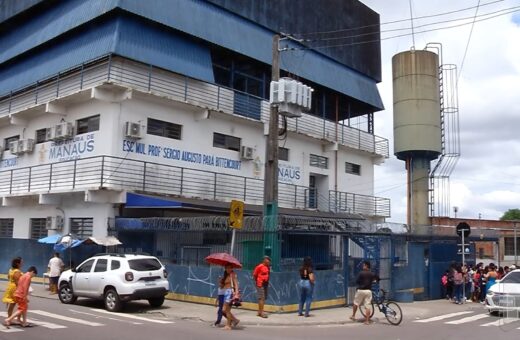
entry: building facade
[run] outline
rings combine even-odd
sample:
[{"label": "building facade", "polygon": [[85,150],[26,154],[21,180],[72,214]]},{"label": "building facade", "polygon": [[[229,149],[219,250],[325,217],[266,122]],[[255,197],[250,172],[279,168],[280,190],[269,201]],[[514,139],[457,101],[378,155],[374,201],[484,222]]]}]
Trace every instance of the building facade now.
[{"label": "building facade", "polygon": [[[388,140],[374,134],[374,114],[384,108],[376,86],[381,79],[379,36],[379,15],[357,0],[326,0],[317,13],[313,1],[240,1],[200,0],[154,1],[153,5],[138,0],[5,1],[1,3],[0,66],[0,238],[31,242],[52,233],[72,233],[81,238],[116,234],[124,244],[117,251],[147,251],[173,264],[198,265],[208,252],[228,250],[231,240],[226,218],[231,200],[244,200],[247,226],[237,245],[240,259],[253,264],[264,251],[258,246],[263,234],[254,234],[263,208],[263,184],[269,114],[269,91],[273,35],[283,32],[306,40],[282,39],[280,61],[281,75],[295,78],[314,89],[312,109],[297,118],[280,119],[279,154],[279,209],[284,218],[279,227],[298,231],[297,235],[277,235],[283,245],[281,259],[290,268],[313,248],[323,270],[346,269],[344,240],[331,232],[383,221],[390,216],[390,199],[374,195],[374,168],[389,157]],[[330,31],[354,28],[357,34],[336,44],[325,38],[345,39]],[[366,243],[351,244],[362,258],[369,253]],[[321,228],[331,235],[304,234]],[[349,284],[338,283],[346,291]]]}]

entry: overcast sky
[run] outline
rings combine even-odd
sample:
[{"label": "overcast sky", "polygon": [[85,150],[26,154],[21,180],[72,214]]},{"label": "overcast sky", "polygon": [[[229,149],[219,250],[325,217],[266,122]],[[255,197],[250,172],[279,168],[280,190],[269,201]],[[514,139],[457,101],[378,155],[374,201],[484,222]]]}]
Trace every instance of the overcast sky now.
[{"label": "overcast sky", "polygon": [[[491,219],[499,219],[507,209],[520,208],[520,12],[475,23],[464,64],[461,71],[461,65],[472,25],[442,30],[415,34],[415,49],[423,49],[428,42],[439,42],[443,44],[444,63],[457,65],[460,75],[458,86],[461,155],[450,179],[450,216],[454,218],[453,207],[458,206],[457,217]],[[391,59],[394,54],[410,49],[413,44],[412,36],[381,41],[383,80],[379,87],[386,110],[375,114],[375,134],[390,139],[390,157],[382,166],[376,166],[375,196],[391,198],[392,216],[388,221],[406,223],[406,174],[404,162],[397,160],[393,154],[393,131]],[[419,17],[477,6],[479,0],[412,0],[413,17]],[[410,18],[409,0],[360,0],[365,4],[380,14],[381,23]],[[481,0],[478,15],[513,7],[520,10],[520,0],[506,0],[497,2],[493,0]],[[415,26],[457,18],[472,17],[476,13],[475,8],[458,13],[413,21]],[[410,21],[402,23],[381,26],[382,30],[410,27]],[[382,38],[407,32],[398,31],[382,33]],[[453,26],[463,21],[440,24],[434,27]],[[416,28],[417,32],[433,27]]]}]

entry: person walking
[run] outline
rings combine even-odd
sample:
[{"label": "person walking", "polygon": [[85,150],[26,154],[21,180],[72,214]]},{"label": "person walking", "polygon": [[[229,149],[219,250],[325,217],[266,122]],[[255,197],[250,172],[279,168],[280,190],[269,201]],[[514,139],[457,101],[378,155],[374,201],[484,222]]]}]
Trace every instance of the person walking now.
[{"label": "person walking", "polygon": [[463,299],[462,301],[463,296],[462,287],[464,283],[464,279],[462,271],[462,267],[458,266],[455,271],[454,276],[454,288],[455,296],[454,301],[455,299],[455,304],[463,304]]},{"label": "person walking", "polygon": [[11,267],[8,273],[8,283],[4,294],[2,300],[2,302],[7,304],[7,316],[10,317],[14,310],[16,303],[14,297],[19,280],[22,275],[21,268],[23,261],[21,257],[17,257],[12,260]]},{"label": "person walking", "polygon": [[[298,315],[308,317],[310,316],[309,312],[312,301],[312,298],[315,281],[315,276],[313,271],[312,262],[311,258],[307,256],[304,258],[302,266],[299,270],[300,278],[299,287],[300,285],[300,300],[298,312]],[[303,314],[303,308],[305,304],[305,314]]]},{"label": "person walking", "polygon": [[220,283],[223,289],[225,290],[224,295],[224,300],[223,311],[225,315],[227,320],[226,325],[224,328],[226,330],[230,330],[236,327],[240,321],[231,312],[232,300],[239,297],[239,289],[237,276],[233,269],[232,265],[226,265],[224,273]]},{"label": "person walking", "polygon": [[225,298],[226,290],[224,287],[224,283],[222,282],[222,278],[223,277],[219,278],[217,295],[218,294],[215,304],[218,307],[217,312],[217,319],[214,324],[214,326],[216,326],[220,325],[223,315],[224,300]]},{"label": "person walking", "polygon": [[351,320],[356,321],[356,312],[362,304],[365,308],[365,319],[364,324],[369,325],[370,323],[372,292],[371,288],[374,281],[378,281],[379,277],[370,271],[371,265],[369,261],[364,261],[362,270],[359,274],[356,281],[357,286],[357,290],[354,297],[353,312],[352,316],[350,318]]},{"label": "person walking", "polygon": [[30,284],[33,277],[37,274],[37,270],[35,266],[30,266],[26,273],[21,276],[18,281],[18,285],[14,294],[15,300],[18,305],[18,310],[9,317],[4,320],[4,324],[8,329],[11,324],[12,320],[15,318],[21,319],[21,326],[26,328],[29,324],[27,322],[27,315],[28,305],[29,301],[27,297],[29,293]]},{"label": "person walking", "polygon": [[268,294],[268,290],[270,273],[270,266],[271,260],[269,256],[264,256],[262,263],[256,266],[253,272],[253,278],[255,282],[257,292],[258,306],[258,312],[257,314],[259,317],[266,318],[268,317],[264,311],[265,302],[267,298]]},{"label": "person walking", "polygon": [[49,286],[50,294],[56,294],[58,291],[58,283],[59,277],[64,268],[64,264],[60,257],[60,255],[57,251],[49,261],[48,265],[49,281]]}]

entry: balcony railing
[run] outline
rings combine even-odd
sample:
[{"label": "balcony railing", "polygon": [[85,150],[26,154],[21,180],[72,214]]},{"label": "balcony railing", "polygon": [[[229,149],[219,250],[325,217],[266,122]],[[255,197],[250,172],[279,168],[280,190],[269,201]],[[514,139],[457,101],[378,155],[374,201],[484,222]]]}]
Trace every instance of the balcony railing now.
[{"label": "balcony railing", "polygon": [[386,198],[377,197],[330,190],[329,193],[329,210],[336,213],[341,212],[362,214],[367,216],[390,217],[390,199]]},{"label": "balcony railing", "polygon": [[[5,117],[12,113],[24,110],[90,88],[106,83],[112,83],[176,100],[227,113],[267,122],[269,118],[269,103],[261,98],[249,94],[197,80],[148,65],[143,64],[119,57],[108,56],[60,73],[43,81],[34,84],[18,91],[11,92],[0,103],[0,117]],[[339,143],[352,148],[387,158],[389,154],[388,140],[358,129],[304,113],[299,119],[288,119],[288,130],[317,138]]]},{"label": "balcony railing", "polygon": [[[237,198],[249,204],[263,205],[263,180],[202,170],[186,168],[138,160],[108,156],[93,157],[2,171],[0,173],[0,195],[4,196],[88,190],[107,189],[136,191],[154,194],[165,194],[183,197],[226,202]],[[328,210],[334,212],[345,212],[365,214],[389,211],[389,201],[375,197],[337,192],[338,201],[330,201]],[[279,206],[285,208],[303,209],[316,208],[315,204],[309,197],[309,187],[284,183],[279,183]],[[330,204],[341,202],[339,207],[331,209]],[[388,206],[381,208],[380,204],[386,202]],[[351,210],[347,211],[347,205]]]}]

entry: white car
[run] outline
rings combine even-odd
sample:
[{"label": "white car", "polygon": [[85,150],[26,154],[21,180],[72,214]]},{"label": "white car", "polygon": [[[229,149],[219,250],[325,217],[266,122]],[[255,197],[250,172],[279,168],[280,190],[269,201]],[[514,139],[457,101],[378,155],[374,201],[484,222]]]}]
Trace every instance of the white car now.
[{"label": "white car", "polygon": [[99,254],[86,260],[71,270],[64,271],[60,276],[58,284],[60,301],[65,304],[74,303],[78,297],[85,297],[104,300],[105,308],[109,311],[117,312],[123,308],[125,301],[147,299],[151,306],[158,307],[162,305],[169,290],[169,283],[167,279],[167,273],[164,267],[156,257],[146,255],[128,254]]},{"label": "white car", "polygon": [[486,296],[486,307],[490,313],[494,314],[506,312],[520,312],[520,269],[512,271],[505,276],[501,280],[497,280],[495,284],[490,287]]}]

